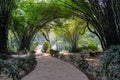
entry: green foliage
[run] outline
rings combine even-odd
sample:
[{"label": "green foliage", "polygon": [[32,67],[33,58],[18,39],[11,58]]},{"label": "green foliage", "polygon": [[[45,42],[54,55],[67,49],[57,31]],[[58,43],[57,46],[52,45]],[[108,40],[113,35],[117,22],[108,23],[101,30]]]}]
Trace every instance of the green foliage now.
[{"label": "green foliage", "polygon": [[5,16],[6,17],[8,16],[6,16],[5,15],[6,12],[8,15],[12,15],[11,14],[13,10],[16,6],[16,1],[18,0],[0,0],[0,17],[3,18]]},{"label": "green foliage", "polygon": [[98,47],[92,44],[91,44],[87,46],[83,46],[82,45],[81,50],[89,50],[98,51]]},{"label": "green foliage", "polygon": [[86,57],[84,53],[80,53],[82,54],[76,59],[76,62],[77,66],[76,67],[84,72],[86,72],[89,66],[88,61],[84,59],[86,58]]},{"label": "green foliage", "polygon": [[44,52],[49,52],[51,47],[50,43],[49,42],[45,42],[43,45],[42,50]]},{"label": "green foliage", "polygon": [[8,49],[11,51],[16,52],[18,50],[19,46],[19,42],[17,38],[11,30],[9,30],[8,39]]},{"label": "green foliage", "polygon": [[[66,7],[70,9],[74,12],[74,15],[85,20],[86,22],[87,20],[87,26],[90,31],[97,35],[100,40],[102,44],[101,44],[103,49],[109,48],[112,45],[120,44],[120,40],[119,35],[116,34],[120,34],[120,32],[118,28],[120,28],[119,24],[120,24],[119,20],[120,6],[119,7],[120,3],[120,0],[60,0],[64,5]],[[92,23],[93,27],[90,27],[89,24],[91,25]],[[110,16],[112,17],[109,17]]]},{"label": "green foliage", "polygon": [[76,56],[74,55],[70,55],[69,59],[70,57],[70,62],[74,63],[76,60]]},{"label": "green foliage", "polygon": [[79,19],[75,17],[72,17],[68,19],[62,19],[55,21],[55,26],[53,30],[54,30],[55,34],[61,38],[68,43],[69,43],[69,50],[72,50],[77,48],[78,46],[78,42],[81,36],[85,31],[86,27],[85,26],[85,21],[81,19]]},{"label": "green foliage", "polygon": [[75,53],[80,52],[83,50],[87,50],[98,51],[99,50],[97,46],[93,44],[88,44],[90,45],[86,46],[79,47],[71,51],[72,52],[77,52]]},{"label": "green foliage", "polygon": [[0,54],[0,59],[6,59],[6,58],[5,54]]},{"label": "green foliage", "polygon": [[39,30],[43,28],[46,24],[56,19],[57,18],[65,18],[70,16],[70,11],[68,14],[68,11],[63,7],[62,7],[53,0],[51,0],[47,2],[43,0],[41,1],[37,1],[36,3],[36,0],[26,0],[24,1],[19,2],[18,7],[14,12],[12,16],[11,25],[11,29],[14,33],[16,37],[17,37],[19,42],[19,46],[20,46],[22,42],[23,43],[22,39],[25,37],[27,39],[24,39],[24,43],[26,43],[28,44],[25,44],[25,48],[27,48],[27,45],[31,46],[30,43],[31,45],[33,38],[34,40],[34,37]]},{"label": "green foliage", "polygon": [[39,43],[40,42],[34,41],[33,42],[30,47],[30,50],[33,51],[34,51],[34,50],[37,46]]},{"label": "green foliage", "polygon": [[18,80],[15,78],[19,78],[17,79],[19,80],[20,76],[19,77],[19,73],[16,67],[14,62],[5,60],[1,60],[0,58],[0,72],[1,74],[5,74],[13,78],[13,80]]},{"label": "green foliage", "polygon": [[50,55],[58,58],[59,54],[59,51],[51,49],[50,50]]},{"label": "green foliage", "polygon": [[98,50],[98,47],[96,46],[100,45],[100,42],[97,36],[93,34],[89,31],[87,30],[89,29],[86,29],[85,21],[81,19],[79,19],[75,17],[72,17],[68,19],[64,19],[56,20],[54,24],[55,24],[55,27],[53,27],[53,31],[57,37],[61,38],[57,40],[61,40],[66,43],[63,45],[67,46],[68,50],[72,52],[80,52],[82,49],[78,48],[83,46],[83,49],[89,49],[94,50]]},{"label": "green foliage", "polygon": [[[93,49],[91,48],[89,49],[95,50],[101,50],[101,46],[99,38],[94,34],[89,31],[88,32],[88,28],[85,33],[82,35],[80,40],[79,41],[79,47],[83,47],[83,49],[86,48],[87,50],[87,47],[93,47]],[[96,47],[96,48],[95,49],[95,47]],[[98,48],[99,49],[97,49],[97,48]]]},{"label": "green foliage", "polygon": [[15,0],[0,0],[0,52],[3,53],[7,52],[8,50],[7,46],[8,36],[7,38],[8,34],[9,22],[11,18],[12,11],[14,10],[16,6],[16,2],[18,1]]},{"label": "green foliage", "polygon": [[23,70],[24,73],[28,73],[31,69],[32,68],[34,67],[36,63],[35,55],[36,54],[32,53],[30,55],[24,58],[19,58],[21,57],[11,59],[9,60],[4,60],[0,59],[0,72],[1,74],[5,74],[12,78],[14,79],[12,80],[21,80],[21,75],[22,77],[21,73]]},{"label": "green foliage", "polygon": [[77,53],[83,50],[82,49],[81,47],[77,47],[79,48],[74,49],[71,51],[69,52]]},{"label": "green foliage", "polygon": [[98,67],[100,75],[97,77],[106,77],[106,80],[119,80],[120,78],[120,45],[116,45],[118,46],[113,46],[108,49],[109,50],[104,51],[101,57],[100,58],[100,62],[101,64],[99,69]]}]

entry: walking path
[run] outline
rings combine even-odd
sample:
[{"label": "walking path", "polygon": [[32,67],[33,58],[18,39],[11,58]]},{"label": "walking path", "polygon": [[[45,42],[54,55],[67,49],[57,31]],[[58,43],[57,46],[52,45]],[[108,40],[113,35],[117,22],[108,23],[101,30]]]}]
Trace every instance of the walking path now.
[{"label": "walking path", "polygon": [[52,57],[46,54],[44,54],[40,56],[37,56],[37,64],[35,69],[29,74],[22,79],[23,80],[88,80],[88,78],[80,71],[76,68],[70,64],[66,62],[64,62],[58,59]]}]

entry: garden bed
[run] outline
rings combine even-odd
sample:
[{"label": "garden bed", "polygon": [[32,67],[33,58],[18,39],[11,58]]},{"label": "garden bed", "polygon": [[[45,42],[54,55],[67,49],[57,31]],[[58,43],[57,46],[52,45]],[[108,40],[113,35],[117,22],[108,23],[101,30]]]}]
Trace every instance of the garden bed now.
[{"label": "garden bed", "polygon": [[53,55],[52,56],[60,59],[64,61],[66,61],[72,64],[77,68],[83,72],[88,76],[89,80],[120,80],[120,63],[119,65],[120,61],[120,47],[119,45],[117,46],[111,46],[110,49],[107,50],[102,53],[101,55],[91,56],[86,55],[86,53],[84,52],[78,53],[80,54],[76,53],[78,54],[74,53],[68,53],[68,51],[65,55],[65,53],[61,54],[57,53],[51,53],[51,52],[49,53]]},{"label": "garden bed", "polygon": [[20,79],[29,73],[35,68],[36,62],[35,53],[32,53],[30,54],[29,55],[20,57],[20,54],[19,56],[15,56],[7,60],[4,60],[0,59],[0,78],[3,80],[22,80]]}]

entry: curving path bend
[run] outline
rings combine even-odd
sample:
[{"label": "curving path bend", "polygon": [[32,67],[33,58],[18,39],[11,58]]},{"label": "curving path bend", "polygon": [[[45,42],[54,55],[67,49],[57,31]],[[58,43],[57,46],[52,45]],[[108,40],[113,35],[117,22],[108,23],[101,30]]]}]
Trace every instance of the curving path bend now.
[{"label": "curving path bend", "polygon": [[22,79],[23,80],[88,80],[88,78],[80,71],[76,68],[70,64],[66,62],[64,62],[58,59],[52,57],[46,54],[41,54],[43,55],[37,56],[37,64],[35,69],[29,74]]}]

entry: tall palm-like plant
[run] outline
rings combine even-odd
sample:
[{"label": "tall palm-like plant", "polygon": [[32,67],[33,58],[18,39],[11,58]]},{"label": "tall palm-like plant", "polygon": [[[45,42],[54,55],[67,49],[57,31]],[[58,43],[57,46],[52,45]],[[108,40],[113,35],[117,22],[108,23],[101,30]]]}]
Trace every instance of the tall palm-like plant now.
[{"label": "tall palm-like plant", "polygon": [[72,9],[73,10],[74,10],[76,16],[81,17],[87,21],[87,24],[92,24],[93,26],[92,30],[88,25],[88,29],[92,32],[96,34],[99,38],[101,42],[102,46],[104,50],[108,48],[112,45],[116,45],[120,44],[120,0],[65,0],[67,1],[63,1],[65,5],[66,6]]},{"label": "tall palm-like plant", "polygon": [[15,0],[0,0],[0,53],[6,53],[8,51],[7,48],[8,32],[8,26],[11,14],[15,6]]}]

